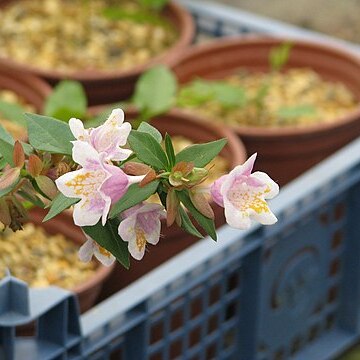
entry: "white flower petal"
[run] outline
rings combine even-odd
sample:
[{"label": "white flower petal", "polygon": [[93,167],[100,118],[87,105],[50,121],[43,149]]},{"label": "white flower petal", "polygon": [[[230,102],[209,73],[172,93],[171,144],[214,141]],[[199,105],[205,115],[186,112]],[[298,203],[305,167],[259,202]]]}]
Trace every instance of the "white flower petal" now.
[{"label": "white flower petal", "polygon": [[251,225],[251,221],[248,212],[241,211],[236,208],[226,199],[224,199],[225,211],[225,215],[226,221],[231,227],[243,230],[249,229]]},{"label": "white flower petal", "polygon": [[155,245],[159,242],[161,229],[161,222],[159,219],[156,224],[156,228],[153,232],[146,234],[146,238],[147,242],[153,245]]},{"label": "white flower petal", "polygon": [[132,128],[131,124],[128,122],[124,122],[120,127],[120,134],[117,139],[117,145],[122,146],[124,146],[127,142],[128,137]]},{"label": "white flower petal", "polygon": [[88,143],[83,141],[73,141],[73,143],[72,156],[74,161],[79,164],[85,168],[99,167],[101,162],[101,158],[99,153]]},{"label": "white flower petal", "polygon": [[250,176],[255,178],[264,182],[268,185],[269,189],[267,190],[265,195],[265,199],[271,199],[278,195],[279,193],[279,185],[270,178],[266,173],[262,172],[255,172]]},{"label": "white flower petal", "polygon": [[61,176],[57,179],[56,178],[55,183],[60,192],[64,194],[66,197],[75,198],[79,198],[80,196],[77,187],[72,185],[74,181],[78,178],[82,178],[83,176],[87,176],[87,171],[83,169],[82,169],[74,171],[70,172],[69,172]]},{"label": "white flower petal", "polygon": [[90,238],[88,238],[86,242],[80,247],[78,254],[79,259],[83,262],[90,262],[93,256],[95,248],[94,244],[94,240],[93,240]]},{"label": "white flower petal", "polygon": [[109,125],[113,127],[117,126],[118,127],[122,125],[124,120],[124,111],[120,108],[115,108],[117,109],[113,109],[107,120],[105,121],[104,125]]},{"label": "white flower petal", "polygon": [[86,141],[88,141],[89,137],[89,134],[88,130],[85,129],[83,124],[82,121],[76,118],[71,118],[69,121],[69,125],[70,129],[74,136],[77,140]]},{"label": "white flower petal", "polygon": [[139,247],[135,238],[135,240],[129,242],[128,247],[129,252],[133,258],[137,260],[141,260],[143,257],[145,253],[146,243]]},{"label": "white flower petal", "polygon": [[125,241],[130,243],[132,241],[136,238],[135,229],[136,217],[136,213],[135,213],[121,221],[118,228],[118,233],[121,238]]},{"label": "white flower petal", "polygon": [[260,223],[264,225],[271,225],[276,223],[277,221],[277,219],[275,215],[269,210],[268,212],[262,211],[264,212],[257,212],[253,211],[252,216],[253,219]]},{"label": "white flower petal", "polygon": [[79,203],[75,204],[73,212],[73,216],[74,222],[77,226],[89,226],[96,225],[100,219],[103,213],[103,209],[95,209],[89,206],[89,201],[87,200],[81,200]]},{"label": "white flower petal", "polygon": [[229,174],[228,173],[229,177],[235,176],[239,176],[241,175],[245,176],[249,176],[250,175],[254,165],[257,155],[257,153],[254,153],[251,157],[246,160],[246,162],[240,165],[237,165]]},{"label": "white flower petal", "polygon": [[122,149],[118,148],[111,156],[111,160],[116,161],[121,161],[125,160],[133,153],[132,150],[126,149]]},{"label": "white flower petal", "polygon": [[111,202],[111,198],[102,194],[102,197],[104,201],[104,206],[102,214],[102,225],[104,226],[106,223],[108,214],[110,210]]},{"label": "white flower petal", "polygon": [[100,245],[96,243],[95,248],[94,254],[95,256],[103,265],[108,267],[112,265],[116,259],[115,258],[111,253],[104,248],[100,246]]},{"label": "white flower petal", "polygon": [[71,172],[67,173],[58,178],[55,182],[58,188],[64,195],[68,197],[79,198],[91,198],[99,195],[93,195],[98,193],[101,186],[103,182],[107,179],[107,175],[104,171],[100,170],[94,171],[90,171],[85,169],[81,169]]},{"label": "white flower petal", "polygon": [[154,211],[158,212],[161,214],[165,207],[159,204],[149,203],[144,203],[142,207],[137,210],[137,213],[151,212]]}]

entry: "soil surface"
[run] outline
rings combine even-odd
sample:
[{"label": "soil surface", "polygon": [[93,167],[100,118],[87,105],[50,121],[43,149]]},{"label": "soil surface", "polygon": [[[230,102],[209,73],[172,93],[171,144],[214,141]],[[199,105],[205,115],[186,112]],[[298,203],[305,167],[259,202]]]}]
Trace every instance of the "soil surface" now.
[{"label": "soil surface", "polygon": [[360,0],[262,0],[217,0],[216,2],[238,7],[244,10],[267,16],[309,29],[321,32],[353,42],[360,43]]}]

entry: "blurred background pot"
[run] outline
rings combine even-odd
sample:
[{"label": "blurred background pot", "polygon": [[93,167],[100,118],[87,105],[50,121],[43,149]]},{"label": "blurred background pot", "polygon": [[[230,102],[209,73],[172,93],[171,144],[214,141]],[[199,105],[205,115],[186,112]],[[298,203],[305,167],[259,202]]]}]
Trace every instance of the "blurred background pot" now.
[{"label": "blurred background pot", "polygon": [[[51,87],[44,81],[36,76],[13,69],[0,63],[0,101],[10,101],[18,102],[30,111],[42,113],[44,104],[46,98],[52,91]],[[1,113],[1,108],[0,111],[0,122],[14,137],[22,140],[26,139],[26,129],[20,126],[9,119],[6,119]]]},{"label": "blurred background pot", "polygon": [[[156,246],[148,246],[144,258],[140,261],[133,260],[129,270],[124,269],[121,265],[117,264],[115,270],[106,282],[100,298],[103,299],[123,288],[180,252],[195,243],[198,239],[185,232],[176,225],[167,228],[165,220],[162,224],[161,238],[159,242]],[[202,122],[194,121],[191,115],[182,114],[175,109],[166,114],[158,116],[151,120],[151,124],[155,127],[163,134],[167,133],[173,137],[180,136],[190,140],[196,143],[210,142],[225,137],[228,141],[220,155],[226,159],[228,163],[229,170],[245,161],[246,157],[244,146],[238,137],[228,129],[211,124]],[[225,223],[224,212],[223,208],[213,204],[217,228]],[[125,112],[127,122],[137,117],[138,113],[128,108]]]},{"label": "blurred background pot", "polygon": [[[282,185],[293,179],[332,153],[360,135],[360,105],[350,113],[331,122],[315,124],[307,126],[262,127],[233,125],[232,129],[241,137],[249,154],[258,153],[256,168],[269,173],[271,177]],[[285,39],[265,39],[253,37],[246,39],[232,39],[217,41],[195,47],[186,53],[174,69],[179,81],[183,84],[187,83],[196,78],[215,79],[222,79],[232,74],[240,68],[255,72],[269,72],[269,53],[271,49],[284,43]],[[293,45],[285,70],[291,68],[311,68],[324,79],[343,83],[353,94],[360,101],[360,59],[339,48],[306,41],[290,40]],[[198,115],[198,120],[208,120]],[[191,112],[191,109],[183,111]]]},{"label": "blurred background pot", "polygon": [[[0,58],[0,66],[5,65],[10,66],[15,69],[28,72],[36,75],[44,79],[53,86],[61,80],[68,79],[76,80],[82,83],[85,88],[90,105],[102,104],[106,104],[125,99],[132,95],[136,80],[142,72],[155,64],[161,63],[169,66],[173,66],[181,55],[186,47],[190,45],[194,35],[195,27],[190,13],[181,6],[175,3],[171,2],[162,10],[161,15],[173,25],[178,34],[178,37],[174,44],[162,53],[155,57],[145,64],[136,66],[128,70],[86,70],[64,71],[57,69],[47,70],[35,65],[31,65],[31,60],[27,63],[8,58]],[[7,5],[13,1],[5,1],[2,5]]]}]

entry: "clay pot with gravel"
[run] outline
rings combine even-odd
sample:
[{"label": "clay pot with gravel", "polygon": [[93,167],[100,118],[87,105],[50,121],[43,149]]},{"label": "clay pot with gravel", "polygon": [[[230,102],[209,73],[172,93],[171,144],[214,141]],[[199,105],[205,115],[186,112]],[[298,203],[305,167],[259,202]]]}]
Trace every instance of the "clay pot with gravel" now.
[{"label": "clay pot with gravel", "polygon": [[82,263],[78,258],[78,250],[86,239],[80,228],[73,224],[71,212],[65,212],[46,222],[42,221],[47,212],[39,208],[33,208],[29,214],[29,222],[24,225],[24,230],[15,232],[8,230],[1,234],[0,270],[2,272],[8,267],[13,275],[25,281],[32,287],[58,286],[72,291],[77,295],[81,312],[85,312],[93,306],[102,288],[104,282],[110,275],[113,270],[114,266],[106,267],[94,260],[88,263]]},{"label": "clay pot with gravel", "polygon": [[[52,89],[46,82],[39,78],[28,73],[24,73],[4,65],[0,64],[0,102],[4,102],[20,106],[30,112],[42,112],[46,97],[51,93]],[[26,139],[26,128],[19,123],[7,117],[5,113],[3,114],[0,106],[0,123],[15,139],[24,140]]]},{"label": "clay pot with gravel", "polygon": [[160,11],[146,10],[135,0],[120,2],[115,0],[75,1],[71,0],[22,1],[3,1],[0,10],[0,21],[2,25],[0,31],[0,64],[7,64],[15,69],[38,75],[53,85],[64,79],[72,79],[81,82],[85,88],[90,105],[111,103],[128,98],[132,94],[136,80],[143,71],[157,63],[162,63],[170,66],[174,65],[186,47],[190,45],[194,34],[194,25],[191,15],[180,5],[170,2]]},{"label": "clay pot with gravel", "polygon": [[[269,55],[272,49],[285,43],[285,39],[268,39],[252,37],[245,39],[232,39],[217,41],[195,47],[186,53],[174,70],[184,90],[195,79],[204,79],[211,82],[224,81],[229,85],[251,94],[251,87],[257,82],[270,89],[265,89],[265,98],[261,99],[266,106],[259,110],[255,100],[252,108],[240,103],[244,100],[243,94],[238,93],[239,99],[232,93],[232,102],[237,101],[235,109],[230,110],[213,101],[204,100],[201,106],[188,104],[195,99],[189,97],[189,103],[183,99],[178,104],[186,113],[191,114],[200,121],[208,121],[231,128],[241,137],[249,154],[258,152],[257,168],[268,173],[271,177],[282,185],[288,182],[360,135],[360,60],[354,55],[335,47],[311,42],[294,40],[287,62],[277,74],[269,73]],[[283,99],[299,109],[303,101],[315,110],[317,117],[305,116],[303,106],[301,115],[294,121],[287,121],[286,111],[278,111],[277,102]],[[261,95],[262,89],[258,86],[256,95]]]},{"label": "clay pot with gravel", "polygon": [[[167,132],[173,140],[175,151],[181,149],[178,147],[187,146],[190,142],[199,143],[209,142],[223,138],[227,138],[227,144],[219,155],[219,168],[216,167],[216,158],[211,173],[214,173],[214,178],[209,179],[210,183],[237,165],[242,164],[246,159],[246,154],[245,149],[241,141],[235,134],[225,127],[220,127],[213,124],[194,121],[191,116],[172,110],[166,114],[157,116],[151,120],[151,124],[160,131],[163,135]],[[180,228],[175,225],[168,228],[163,220],[160,241],[155,247],[148,245],[148,252],[141,261],[132,261],[129,271],[125,269],[121,266],[117,264],[115,270],[111,276],[106,282],[101,297],[103,299],[123,288],[177,254],[198,241],[197,238],[185,232]],[[222,208],[213,203],[212,206],[214,210],[217,228],[225,223],[224,212]],[[134,109],[129,108],[125,112],[127,122],[137,118],[138,114]]]}]

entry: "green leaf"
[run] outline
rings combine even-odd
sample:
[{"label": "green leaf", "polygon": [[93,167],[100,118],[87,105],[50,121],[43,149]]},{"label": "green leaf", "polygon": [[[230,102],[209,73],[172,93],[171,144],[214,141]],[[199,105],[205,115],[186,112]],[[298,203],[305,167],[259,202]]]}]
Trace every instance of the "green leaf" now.
[{"label": "green leaf", "polygon": [[214,94],[213,93],[213,89],[211,89],[210,82],[201,79],[197,79],[182,87],[181,87],[177,97],[177,105],[181,107],[196,107],[205,103],[213,99]]},{"label": "green leaf", "polygon": [[[4,141],[5,143],[10,144],[13,148],[15,141],[9,133],[0,125],[0,139]],[[24,150],[25,154],[30,155],[28,154],[32,153],[32,148],[29,144],[22,142],[21,143]],[[0,149],[0,156],[1,154],[1,147]]]},{"label": "green leaf", "polygon": [[159,184],[159,180],[156,180],[143,187],[140,187],[139,184],[132,184],[122,198],[116,203],[115,203],[110,212],[109,217],[114,218],[118,216],[122,212],[128,209],[145,200],[150,196],[155,193]]},{"label": "green leaf", "polygon": [[177,81],[173,73],[166,67],[162,65],[159,65],[145,72],[139,79],[136,84],[134,95],[132,101],[137,106],[141,113],[146,113],[147,117],[152,117],[156,115],[161,114],[169,110],[174,105],[177,88]]},{"label": "green leaf", "polygon": [[19,181],[16,181],[15,183],[8,187],[4,189],[0,190],[0,198],[6,195],[12,191],[17,185]]},{"label": "green leaf", "polygon": [[152,135],[134,130],[132,130],[128,138],[128,142],[131,148],[135,153],[138,159],[146,164],[154,167],[158,169],[163,169],[167,168],[168,164],[167,156],[159,143],[155,139]]},{"label": "green leaf", "polygon": [[115,6],[109,6],[103,10],[102,15],[109,20],[115,21],[124,20],[135,22],[135,23],[156,25],[166,27],[164,28],[169,28],[169,24],[162,17],[155,13],[146,9],[142,9],[130,10]]},{"label": "green leaf", "polygon": [[206,217],[199,212],[192,203],[186,189],[178,192],[178,196],[180,200],[183,204],[188,210],[194,218],[212,239],[216,241],[217,237],[214,221]]},{"label": "green leaf", "polygon": [[57,84],[52,93],[46,100],[45,105],[44,114],[67,122],[72,117],[80,118],[84,118],[86,114],[87,110],[87,99],[85,91],[83,87],[80,82],[68,80],[64,80]]},{"label": "green leaf", "polygon": [[203,167],[205,166],[218,155],[225,145],[226,145],[227,141],[226,139],[222,139],[211,142],[202,144],[197,144],[189,146],[184,149],[176,155],[176,163],[182,161],[189,162],[193,162],[195,167]]},{"label": "green leaf", "polygon": [[4,101],[0,101],[0,114],[4,119],[9,120],[18,124],[22,126],[26,127],[26,122],[24,117],[25,109],[21,106],[17,104]]},{"label": "green leaf", "polygon": [[137,130],[138,131],[142,132],[147,133],[154,137],[157,142],[160,143],[162,142],[162,136],[160,132],[154,127],[149,124],[150,123],[145,122],[141,122]]},{"label": "green leaf", "polygon": [[158,11],[162,9],[169,1],[170,0],[139,0],[139,2],[142,6],[152,8],[150,9],[158,10]]},{"label": "green leaf", "polygon": [[7,163],[11,165],[12,166],[14,166],[13,159],[13,145],[12,145],[6,141],[0,138],[0,148],[1,154]]},{"label": "green leaf", "polygon": [[198,79],[183,87],[178,94],[177,103],[180,107],[183,106],[187,107],[195,106],[199,106],[209,101],[216,101],[220,103],[222,107],[227,108],[242,107],[246,105],[247,100],[245,90],[238,86],[233,85],[223,81],[211,81]]},{"label": "green leaf", "polygon": [[43,202],[39,197],[35,195],[31,195],[24,191],[20,190],[17,193],[23,198],[27,200],[28,200],[28,202],[40,208],[45,208],[45,204]]},{"label": "green leaf", "polygon": [[72,155],[72,146],[71,141],[75,140],[75,139],[69,128],[68,124],[50,117],[27,113],[26,115],[28,123],[28,128],[29,142],[35,149],[52,153],[58,153],[68,155]]},{"label": "green leaf", "polygon": [[273,71],[280,71],[282,67],[286,64],[289,58],[291,49],[292,49],[293,45],[291,42],[285,42],[275,47],[270,50],[269,59],[270,64]]},{"label": "green leaf", "polygon": [[58,190],[54,182],[48,177],[44,175],[39,175],[34,179],[41,193],[42,194],[50,200],[54,199],[57,195]]},{"label": "green leaf", "polygon": [[116,257],[117,261],[121,264],[128,270],[130,266],[129,254],[128,249],[128,244],[122,240],[118,234],[118,228],[120,221],[117,219],[107,220],[107,223],[103,226],[100,220],[96,225],[92,226],[88,226],[82,227],[85,233],[91,237],[94,240],[101,246],[110,252]]},{"label": "green leaf", "polygon": [[199,238],[203,238],[202,234],[198,231],[191,221],[191,220],[185,210],[180,206],[178,210],[181,218],[181,228],[182,228],[187,232]]},{"label": "green leaf", "polygon": [[244,89],[224,82],[216,82],[211,85],[211,89],[213,90],[214,94],[214,100],[218,101],[221,105],[226,108],[243,107],[246,103],[246,94]]},{"label": "green leaf", "polygon": [[266,97],[269,92],[270,88],[270,84],[268,83],[263,83],[259,88],[257,91],[253,100],[257,108],[261,110],[262,109],[264,108],[264,101]]},{"label": "green leaf", "polygon": [[280,108],[277,113],[278,116],[285,119],[291,119],[304,116],[312,116],[316,115],[316,109],[314,106],[310,105],[297,105],[299,106],[284,107]]},{"label": "green leaf", "polygon": [[7,165],[7,161],[2,157],[0,159],[0,170],[1,170]]},{"label": "green leaf", "polygon": [[13,145],[15,142],[13,138],[10,133],[7,132],[4,127],[0,124],[0,139],[1,139],[8,143]]},{"label": "green leaf", "polygon": [[61,193],[59,193],[54,199],[51,204],[50,210],[49,211],[43,220],[43,222],[47,221],[51,219],[66,209],[78,202],[81,199],[73,198],[69,198],[65,196]]},{"label": "green leaf", "polygon": [[171,138],[166,132],[165,137],[165,146],[166,152],[168,159],[170,167],[171,169],[175,164],[176,160],[174,148],[172,142]]}]

